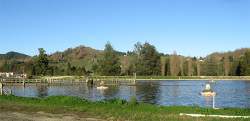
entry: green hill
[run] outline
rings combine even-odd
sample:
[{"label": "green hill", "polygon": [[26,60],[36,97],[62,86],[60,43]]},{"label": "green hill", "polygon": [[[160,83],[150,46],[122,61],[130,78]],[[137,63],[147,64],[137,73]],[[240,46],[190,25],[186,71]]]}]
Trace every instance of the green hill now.
[{"label": "green hill", "polygon": [[25,54],[20,53],[12,51],[10,52],[9,52],[5,54],[0,54],[0,59],[24,59],[29,58],[31,57]]}]

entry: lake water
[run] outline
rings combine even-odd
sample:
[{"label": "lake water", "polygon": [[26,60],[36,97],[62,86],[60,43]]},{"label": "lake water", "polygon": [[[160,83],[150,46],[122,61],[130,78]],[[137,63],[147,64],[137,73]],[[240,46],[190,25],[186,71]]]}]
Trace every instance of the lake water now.
[{"label": "lake water", "polygon": [[[204,88],[205,84],[209,81],[193,81],[179,80],[177,81],[139,81],[133,86],[129,86],[125,84],[118,85],[114,86],[108,86],[109,88],[105,90],[97,90],[96,87],[86,86],[88,84],[84,83],[73,85],[69,84],[53,86],[43,85],[27,85],[24,87],[20,85],[18,86],[7,86],[4,88],[11,88],[13,92],[12,93],[17,96],[32,97],[45,97],[53,95],[63,95],[76,96],[81,98],[85,98],[91,100],[99,100],[106,99],[119,98],[128,100],[132,96],[136,96],[139,101],[142,102],[160,105],[177,105],[190,106],[197,105],[203,107],[211,107],[213,101],[212,97],[204,97],[199,94]],[[223,107],[231,107],[250,108],[250,81],[216,81],[210,85],[217,94],[215,97],[215,106],[220,108]]]}]

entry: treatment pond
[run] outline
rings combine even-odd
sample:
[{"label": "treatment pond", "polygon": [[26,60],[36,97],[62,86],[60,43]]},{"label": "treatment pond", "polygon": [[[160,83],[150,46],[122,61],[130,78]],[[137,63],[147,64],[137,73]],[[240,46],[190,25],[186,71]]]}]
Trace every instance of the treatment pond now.
[{"label": "treatment pond", "polygon": [[[208,97],[200,95],[200,93],[204,88],[206,83],[210,81],[201,81],[193,80],[195,81],[180,80],[174,81],[137,81],[135,85],[130,85],[124,84],[107,86],[108,88],[103,90],[97,89],[97,86],[89,86],[85,83],[75,84],[51,85],[43,84],[27,84],[25,87],[21,85],[9,85],[4,87],[12,90],[12,94],[17,96],[32,97],[45,97],[55,95],[60,95],[75,96],[91,100],[97,100],[118,98],[123,99],[129,100],[130,96],[136,96],[138,101],[148,103],[160,105],[173,105],[192,106],[211,107],[213,103],[213,97],[209,96]],[[222,81],[218,81],[210,82],[212,89],[216,92],[216,96],[214,98],[215,106],[220,108],[225,107],[229,107],[250,108],[250,81]]]}]

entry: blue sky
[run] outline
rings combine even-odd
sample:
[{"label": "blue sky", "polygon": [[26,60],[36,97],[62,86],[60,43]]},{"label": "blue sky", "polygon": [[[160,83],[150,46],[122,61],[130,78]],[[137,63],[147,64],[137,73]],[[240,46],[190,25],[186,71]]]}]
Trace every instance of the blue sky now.
[{"label": "blue sky", "polygon": [[122,51],[132,50],[137,41],[145,42],[146,41],[156,46],[159,51],[165,53],[172,53],[175,49],[178,54],[189,56],[205,56],[210,53],[217,51],[222,52],[250,46],[250,0],[0,0],[0,53],[5,53],[9,51],[16,51],[32,55],[37,54],[37,48],[44,47],[48,53],[52,53],[56,51],[62,51],[70,47],[75,47],[79,45],[84,45],[99,49],[103,49],[106,42],[110,41],[115,49]]}]

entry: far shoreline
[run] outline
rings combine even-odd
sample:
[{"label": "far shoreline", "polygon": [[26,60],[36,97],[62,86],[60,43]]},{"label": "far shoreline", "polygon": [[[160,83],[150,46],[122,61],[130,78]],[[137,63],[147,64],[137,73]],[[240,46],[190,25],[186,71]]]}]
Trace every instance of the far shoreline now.
[{"label": "far shoreline", "polygon": [[246,81],[250,81],[250,76],[135,76],[137,77],[133,76],[37,76],[32,78],[37,79],[59,79],[68,80],[66,79],[73,80],[83,80],[87,78],[94,79],[98,79],[103,80],[101,79],[108,80],[127,80],[144,81],[155,81],[159,80],[160,81],[165,81],[163,80],[169,81],[188,80],[192,80],[203,81],[201,80],[209,81],[213,81],[211,80],[218,81],[222,80],[229,81],[242,81],[242,80]]},{"label": "far shoreline", "polygon": [[136,79],[136,81],[180,81],[178,80],[182,81],[180,80],[187,81],[193,81],[191,80],[196,81],[213,81],[211,80],[216,81],[250,81],[250,79]]}]

